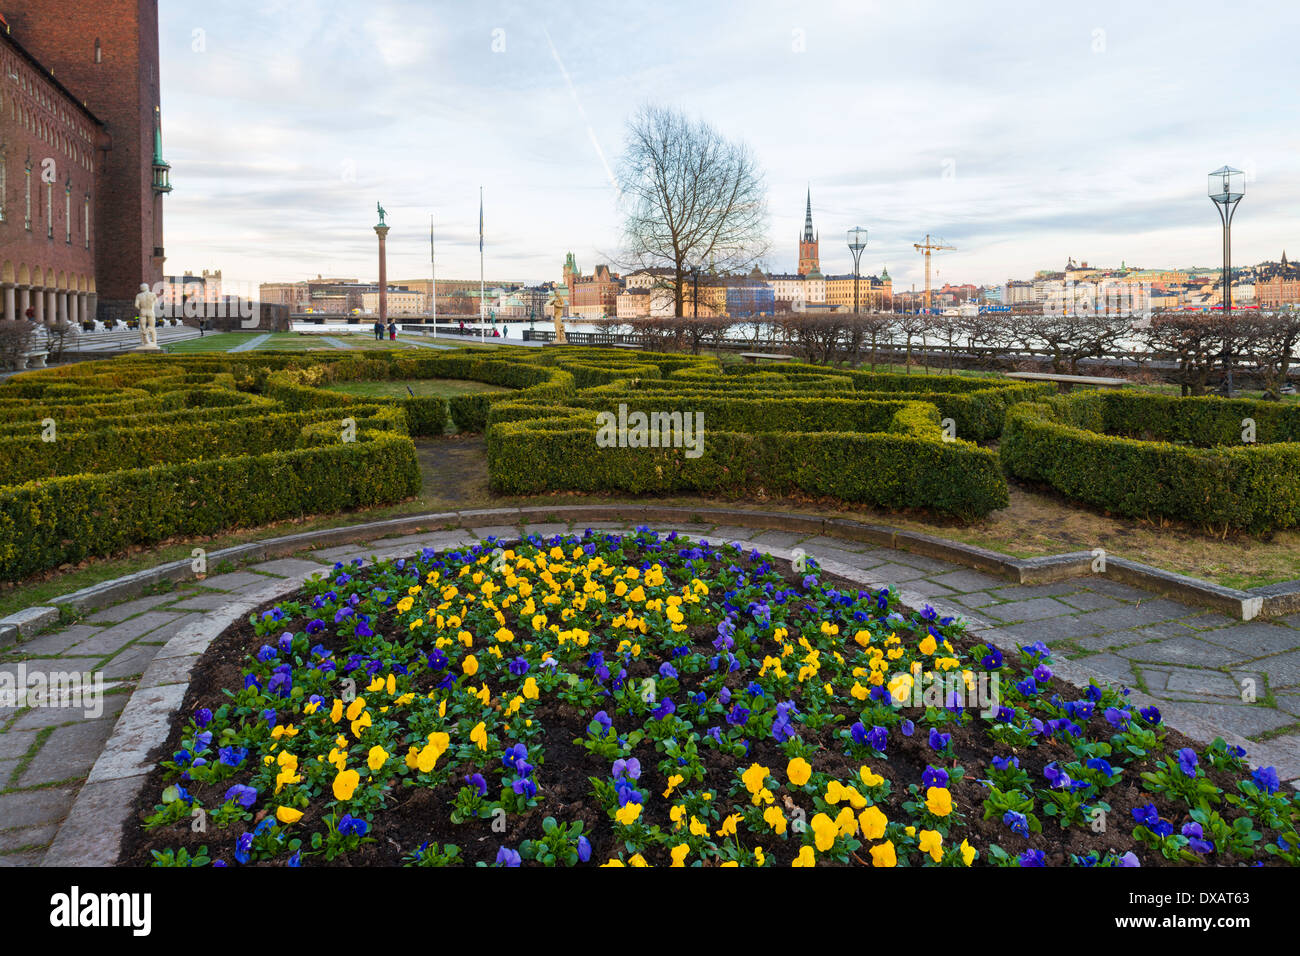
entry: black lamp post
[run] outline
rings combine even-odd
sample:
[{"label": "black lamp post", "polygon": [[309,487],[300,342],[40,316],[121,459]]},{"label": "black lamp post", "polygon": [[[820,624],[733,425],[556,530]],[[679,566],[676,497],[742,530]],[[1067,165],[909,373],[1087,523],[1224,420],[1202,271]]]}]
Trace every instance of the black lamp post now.
[{"label": "black lamp post", "polygon": [[694,288],[693,295],[693,317],[698,319],[698,280],[700,268],[697,264],[691,268]]},{"label": "black lamp post", "polygon": [[859,225],[848,230],[847,236],[848,246],[853,256],[854,264],[854,311],[855,315],[859,313],[859,284],[860,257],[867,243],[867,230]]},{"label": "black lamp post", "polygon": [[1231,294],[1230,236],[1232,218],[1240,201],[1244,196],[1244,172],[1226,165],[1208,174],[1208,195],[1220,214],[1223,232],[1223,262],[1222,275],[1225,342],[1223,355],[1226,371],[1227,396],[1231,397],[1233,389],[1232,372],[1231,311],[1232,307]]}]

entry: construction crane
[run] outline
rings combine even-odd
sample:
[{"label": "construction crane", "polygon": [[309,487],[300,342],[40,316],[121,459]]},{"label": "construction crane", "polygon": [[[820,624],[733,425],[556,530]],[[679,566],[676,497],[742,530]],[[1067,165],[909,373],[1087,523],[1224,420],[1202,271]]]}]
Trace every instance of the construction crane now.
[{"label": "construction crane", "polygon": [[932,241],[931,236],[926,234],[924,244],[913,243],[916,250],[923,252],[925,259],[925,278],[924,297],[925,309],[928,315],[931,307],[931,275],[930,260],[932,251],[947,250],[955,250],[955,247],[942,244],[942,240]]}]

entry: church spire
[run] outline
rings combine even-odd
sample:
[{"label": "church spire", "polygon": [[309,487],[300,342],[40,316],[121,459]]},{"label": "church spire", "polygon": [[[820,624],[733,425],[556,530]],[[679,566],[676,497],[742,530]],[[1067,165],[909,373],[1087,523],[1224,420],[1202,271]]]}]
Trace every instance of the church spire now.
[{"label": "church spire", "polygon": [[811,196],[809,187],[807,195],[806,215],[803,238],[805,242],[809,242],[813,241],[814,237],[811,213]]}]

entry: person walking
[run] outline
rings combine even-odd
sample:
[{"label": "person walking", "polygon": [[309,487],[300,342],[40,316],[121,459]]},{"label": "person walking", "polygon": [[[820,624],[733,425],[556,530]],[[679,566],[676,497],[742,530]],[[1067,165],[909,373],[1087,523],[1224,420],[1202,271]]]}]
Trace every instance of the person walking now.
[{"label": "person walking", "polygon": [[383,326],[380,319],[376,319],[372,329],[375,341],[381,341],[383,334]]},{"label": "person walking", "polygon": [[389,321],[388,328],[389,337],[390,341],[396,341],[397,327],[394,320],[390,319]]}]

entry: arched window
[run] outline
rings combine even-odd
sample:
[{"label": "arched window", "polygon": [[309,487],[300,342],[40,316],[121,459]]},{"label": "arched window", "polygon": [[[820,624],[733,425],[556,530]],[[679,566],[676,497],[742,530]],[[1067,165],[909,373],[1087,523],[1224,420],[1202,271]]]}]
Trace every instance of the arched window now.
[{"label": "arched window", "polygon": [[94,45],[94,62],[97,64],[102,62],[102,46],[99,38],[96,38]]}]

